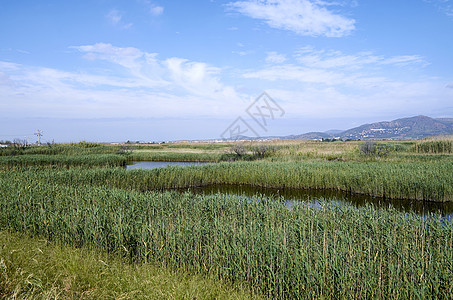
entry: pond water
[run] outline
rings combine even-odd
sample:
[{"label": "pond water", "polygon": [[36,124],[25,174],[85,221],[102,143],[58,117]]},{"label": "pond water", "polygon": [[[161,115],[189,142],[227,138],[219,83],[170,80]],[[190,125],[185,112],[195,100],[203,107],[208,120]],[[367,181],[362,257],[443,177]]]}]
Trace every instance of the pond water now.
[{"label": "pond water", "polygon": [[[331,190],[315,190],[293,189],[282,189],[255,187],[244,185],[219,185],[213,185],[201,187],[196,187],[188,189],[180,189],[184,191],[188,190],[195,193],[208,195],[220,193],[225,194],[250,197],[257,196],[270,197],[276,199],[283,197],[287,206],[289,207],[293,206],[295,202],[302,202],[316,205],[322,199],[333,202],[339,205],[346,204],[351,204],[357,207],[365,206],[368,202],[378,208],[385,208],[391,206],[402,212],[414,212],[419,215],[424,216],[430,213],[439,214],[449,219],[453,219],[453,202],[440,203],[436,202],[427,202],[416,200],[382,199],[382,198]],[[208,164],[205,162],[171,162],[139,161],[127,166],[126,169],[151,169],[169,166],[182,166],[199,165]]]},{"label": "pond water", "polygon": [[167,162],[147,161],[141,161],[137,162],[132,162],[132,164],[126,166],[126,169],[151,169],[164,167],[169,166],[182,166],[199,165],[208,164],[205,162]]},{"label": "pond water", "polygon": [[244,185],[211,185],[208,186],[185,189],[195,193],[209,195],[218,193],[249,197],[258,196],[270,197],[277,200],[283,196],[286,206],[291,207],[296,202],[302,202],[313,205],[317,205],[321,199],[332,202],[338,205],[349,204],[358,207],[365,206],[368,202],[378,208],[386,208],[391,206],[402,212],[413,212],[424,217],[430,213],[438,214],[449,219],[453,219],[453,202],[444,203],[432,202],[427,202],[415,200],[384,199],[370,196],[330,190],[315,190],[293,189],[280,189],[255,187]]}]

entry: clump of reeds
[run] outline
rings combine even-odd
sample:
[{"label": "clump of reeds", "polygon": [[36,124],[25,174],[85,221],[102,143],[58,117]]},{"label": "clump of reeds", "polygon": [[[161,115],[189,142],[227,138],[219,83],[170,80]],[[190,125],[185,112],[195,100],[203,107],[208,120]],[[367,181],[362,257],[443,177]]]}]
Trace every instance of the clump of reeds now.
[{"label": "clump of reeds", "polygon": [[125,166],[127,161],[126,157],[122,155],[110,154],[99,154],[77,155],[68,156],[59,154],[57,155],[48,155],[36,154],[34,155],[2,156],[0,156],[0,168],[7,169],[12,169],[32,167],[56,167],[60,168],[79,167],[85,167],[89,168],[94,167],[116,167]]},{"label": "clump of reeds", "polygon": [[[121,169],[93,170],[43,171],[38,175],[42,177],[50,177],[55,181],[64,184],[69,181],[86,184],[105,185],[127,189],[135,189],[141,191],[157,189],[180,188],[213,184],[241,184],[266,187],[283,188],[326,189],[342,190],[348,192],[365,194],[387,198],[424,200],[444,202],[453,200],[453,161],[405,162],[341,162],[337,161],[293,162],[275,162],[259,161],[257,162],[242,162],[209,164],[201,166],[179,167],[169,167],[151,170],[129,170]],[[35,177],[35,172],[29,173]]]},{"label": "clump of reeds", "polygon": [[453,153],[453,141],[447,140],[437,140],[433,141],[427,141],[416,143],[415,148],[416,146],[416,152],[421,153],[437,154],[446,153]]},{"label": "clump of reeds", "polygon": [[450,298],[453,292],[453,223],[432,214],[425,219],[412,214],[404,215],[390,208],[377,211],[372,207],[356,208],[346,205],[340,207],[321,201],[315,206],[296,204],[290,209],[281,202],[258,197],[250,199],[219,194],[208,196],[171,192],[148,192],[142,193],[107,187],[111,182],[122,178],[109,175],[122,175],[130,184],[141,176],[151,176],[152,173],[117,173],[111,170],[88,170],[83,176],[95,174],[105,185],[96,187],[86,183],[95,177],[72,181],[76,169],[58,173],[58,181],[67,181],[65,185],[28,172],[4,172],[0,178],[0,228],[10,228],[77,246],[86,245],[98,250],[116,254],[135,261],[156,263],[192,272],[208,274],[233,282],[246,282],[253,289],[272,298],[410,298],[415,295],[421,298]]}]

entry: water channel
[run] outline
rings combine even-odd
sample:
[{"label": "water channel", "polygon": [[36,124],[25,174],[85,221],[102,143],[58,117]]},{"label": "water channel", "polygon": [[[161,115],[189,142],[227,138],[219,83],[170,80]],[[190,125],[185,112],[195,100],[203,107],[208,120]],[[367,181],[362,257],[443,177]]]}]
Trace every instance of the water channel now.
[{"label": "water channel", "polygon": [[141,161],[137,162],[133,162],[125,167],[129,170],[136,169],[152,169],[170,166],[184,166],[199,165],[208,164],[204,162],[168,162],[148,161]]},{"label": "water channel", "polygon": [[[207,195],[220,193],[241,196],[252,197],[256,196],[271,197],[275,199],[279,199],[283,197],[288,207],[291,207],[297,201],[301,201],[306,203],[315,204],[321,199],[340,205],[345,204],[350,204],[357,207],[365,206],[368,202],[378,208],[386,208],[391,206],[402,212],[414,212],[419,215],[424,216],[430,213],[439,214],[449,219],[453,219],[453,202],[447,202],[443,203],[414,200],[388,199],[344,192],[332,190],[294,189],[282,189],[255,187],[244,185],[227,185],[217,184],[208,186],[190,188],[181,190],[188,190],[194,193]],[[180,166],[201,165],[207,163],[193,162],[158,162],[144,161],[128,165],[126,169],[151,169],[169,166]]]}]

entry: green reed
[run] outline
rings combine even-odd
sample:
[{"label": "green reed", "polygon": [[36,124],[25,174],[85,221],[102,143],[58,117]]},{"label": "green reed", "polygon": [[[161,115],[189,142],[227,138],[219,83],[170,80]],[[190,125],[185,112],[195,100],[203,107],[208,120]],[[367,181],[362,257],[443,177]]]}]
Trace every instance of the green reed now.
[{"label": "green reed", "polygon": [[149,152],[133,152],[128,155],[129,161],[171,161],[194,162],[218,162],[221,158],[222,154],[218,153],[192,153],[168,152],[153,151]]},{"label": "green reed", "polygon": [[439,201],[453,201],[453,161],[443,161],[436,163],[414,162],[410,163],[374,162],[272,162],[260,161],[251,162],[220,163],[186,167],[169,167],[151,170],[127,170],[123,169],[89,170],[74,169],[74,170],[36,173],[32,171],[23,173],[24,176],[38,176],[64,184],[69,183],[103,185],[114,187],[143,191],[155,189],[180,188],[215,184],[243,184],[257,186],[280,188],[327,189],[340,190],[353,193],[359,193],[388,198]]},{"label": "green reed", "polygon": [[34,155],[1,156],[0,157],[0,168],[7,169],[14,169],[38,166],[45,167],[76,167],[74,166],[83,167],[116,167],[125,166],[127,161],[126,157],[124,155],[108,154],[99,154],[77,155],[70,156],[64,155],[46,155],[36,154]]},{"label": "green reed", "polygon": [[417,142],[415,146],[416,152],[421,153],[439,154],[440,153],[453,153],[453,141],[449,140],[437,140],[435,141],[431,141]]},{"label": "green reed", "polygon": [[[453,292],[453,223],[434,215],[424,219],[411,214],[403,215],[392,209],[376,210],[372,207],[356,208],[347,205],[338,207],[322,202],[316,207],[299,203],[290,208],[285,207],[284,202],[260,198],[250,199],[225,195],[206,196],[172,192],[140,192],[113,188],[107,186],[125,184],[114,180],[126,180],[125,186],[144,176],[164,175],[170,168],[156,172],[129,172],[118,170],[69,170],[65,172],[2,172],[0,179],[0,227],[30,233],[77,246],[87,246],[126,257],[133,261],[152,262],[197,273],[205,273],[233,282],[246,282],[253,289],[269,297],[285,299],[292,298],[450,298]],[[183,169],[171,168],[172,172],[202,172],[202,168]],[[88,183],[97,180],[106,186],[92,186]],[[51,176],[56,175],[56,181],[49,181],[44,175]],[[238,169],[244,165],[223,166]],[[79,171],[80,179],[74,176]],[[66,184],[57,183],[66,180]]]}]

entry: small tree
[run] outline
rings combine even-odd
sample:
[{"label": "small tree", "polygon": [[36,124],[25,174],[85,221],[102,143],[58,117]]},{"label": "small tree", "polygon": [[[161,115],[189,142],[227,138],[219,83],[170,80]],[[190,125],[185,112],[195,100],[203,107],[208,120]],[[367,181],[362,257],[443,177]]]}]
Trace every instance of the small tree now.
[{"label": "small tree", "polygon": [[362,154],[367,155],[373,155],[375,152],[377,145],[375,142],[367,141],[366,142],[359,145],[359,148]]},{"label": "small tree", "polygon": [[230,149],[231,153],[235,154],[239,157],[241,157],[246,154],[247,151],[245,147],[241,144],[234,144]]},{"label": "small tree", "polygon": [[274,146],[264,145],[258,145],[260,146],[253,147],[252,150],[256,158],[263,158],[272,154],[276,151],[276,148]]},{"label": "small tree", "polygon": [[25,149],[28,145],[27,140],[25,139],[14,139],[13,143],[13,147],[18,148]]},{"label": "small tree", "polygon": [[369,156],[373,155],[381,157],[388,155],[390,151],[390,149],[387,145],[383,144],[377,144],[376,142],[368,141],[359,145],[359,148],[362,154]]}]

